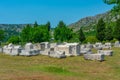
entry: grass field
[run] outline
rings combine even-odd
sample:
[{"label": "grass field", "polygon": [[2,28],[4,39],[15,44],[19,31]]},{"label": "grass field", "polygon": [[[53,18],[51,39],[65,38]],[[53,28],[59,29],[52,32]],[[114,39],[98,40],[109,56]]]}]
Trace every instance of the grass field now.
[{"label": "grass field", "polygon": [[47,56],[40,56],[42,55],[29,57],[17,56],[12,56],[1,54],[0,55],[0,80],[120,80],[120,48],[114,48],[111,50],[114,50],[114,55],[111,57],[107,56],[106,58],[105,56],[105,61],[101,62],[97,61],[88,61],[84,60],[83,56],[73,57],[69,57],[64,59],[60,59],[50,58]]}]

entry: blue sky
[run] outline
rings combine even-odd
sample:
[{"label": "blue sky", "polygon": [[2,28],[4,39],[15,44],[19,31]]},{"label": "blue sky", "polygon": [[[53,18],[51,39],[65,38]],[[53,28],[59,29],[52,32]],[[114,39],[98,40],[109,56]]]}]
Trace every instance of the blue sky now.
[{"label": "blue sky", "polygon": [[89,16],[93,16],[100,13],[103,13],[111,9],[112,7],[112,6],[104,4],[102,0],[0,0],[0,24],[19,24],[34,23],[36,21],[40,24],[44,24],[48,21],[50,21],[53,28],[54,27],[55,27],[61,19],[62,20],[67,24],[70,24],[77,21],[82,18]]}]

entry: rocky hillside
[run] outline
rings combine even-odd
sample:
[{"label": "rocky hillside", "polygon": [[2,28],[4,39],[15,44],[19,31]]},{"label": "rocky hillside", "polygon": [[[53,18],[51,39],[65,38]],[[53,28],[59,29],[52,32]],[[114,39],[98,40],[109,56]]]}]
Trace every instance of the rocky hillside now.
[{"label": "rocky hillside", "polygon": [[23,27],[24,27],[28,24],[0,24],[0,29],[4,30],[5,32],[5,37],[6,37],[5,41],[11,36],[16,35],[20,35],[21,30],[22,32]]},{"label": "rocky hillside", "polygon": [[26,26],[26,24],[0,24],[0,29],[5,30],[13,30],[19,32],[23,29],[22,28]]},{"label": "rocky hillside", "polygon": [[113,12],[112,14],[109,10],[108,12],[101,14],[95,15],[97,16],[92,16],[81,19],[77,22],[70,24],[69,27],[74,29],[74,31],[76,31],[80,29],[82,27],[86,27],[93,28],[97,23],[100,18],[103,18],[105,22],[109,22],[107,23],[116,21],[116,19],[120,18],[120,15],[119,15],[116,13],[115,12],[113,16]]}]

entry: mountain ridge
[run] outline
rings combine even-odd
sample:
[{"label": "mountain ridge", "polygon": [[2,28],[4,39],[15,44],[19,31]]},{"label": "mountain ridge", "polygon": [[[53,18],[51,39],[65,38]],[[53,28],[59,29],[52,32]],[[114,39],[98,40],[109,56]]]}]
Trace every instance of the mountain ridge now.
[{"label": "mountain ridge", "polygon": [[119,17],[120,19],[120,15],[117,13],[114,14],[110,11],[105,12],[107,13],[98,14],[94,16],[92,16],[86,17],[81,19],[76,22],[69,25],[68,26],[69,28],[73,28],[74,31],[76,31],[80,29],[82,27],[88,27],[93,26],[91,27],[95,26],[100,18],[103,18],[104,21],[108,23],[113,22],[115,22]]}]

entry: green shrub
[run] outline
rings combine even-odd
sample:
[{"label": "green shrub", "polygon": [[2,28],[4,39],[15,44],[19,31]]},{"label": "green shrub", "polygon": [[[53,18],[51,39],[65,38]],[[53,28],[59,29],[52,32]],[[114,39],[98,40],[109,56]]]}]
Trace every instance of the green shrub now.
[{"label": "green shrub", "polygon": [[86,38],[86,42],[95,43],[100,41],[94,36],[89,36]]},{"label": "green shrub", "polygon": [[20,36],[12,36],[8,39],[8,43],[19,44],[20,40],[21,41],[19,37]]},{"label": "green shrub", "polygon": [[114,39],[109,42],[114,43],[117,41],[118,41],[118,40],[114,38]]}]

